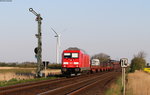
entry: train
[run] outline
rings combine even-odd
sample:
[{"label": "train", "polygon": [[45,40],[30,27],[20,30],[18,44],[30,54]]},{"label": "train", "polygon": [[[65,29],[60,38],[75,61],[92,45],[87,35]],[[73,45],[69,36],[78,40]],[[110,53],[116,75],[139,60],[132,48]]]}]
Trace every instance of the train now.
[{"label": "train", "polygon": [[72,74],[77,75],[83,73],[91,73],[96,72],[111,71],[119,71],[117,70],[121,68],[119,62],[119,61],[110,60],[107,62],[100,62],[100,60],[98,59],[90,59],[90,57],[84,50],[77,48],[69,48],[65,50],[64,50],[62,54],[62,66],[61,71],[63,75],[70,75]]}]

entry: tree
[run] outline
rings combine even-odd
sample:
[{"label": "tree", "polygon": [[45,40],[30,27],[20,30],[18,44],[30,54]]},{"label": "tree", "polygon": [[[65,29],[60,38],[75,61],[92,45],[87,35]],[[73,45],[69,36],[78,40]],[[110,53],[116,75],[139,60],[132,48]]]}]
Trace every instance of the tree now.
[{"label": "tree", "polygon": [[145,66],[146,62],[145,57],[146,57],[146,53],[142,51],[140,52],[136,55],[134,55],[134,57],[131,61],[131,72],[134,72],[136,70],[143,70],[143,69]]},{"label": "tree", "polygon": [[100,54],[96,54],[90,58],[93,59],[99,59],[101,63],[102,62],[108,62],[110,60],[110,56],[104,53],[98,53]]},{"label": "tree", "polygon": [[146,58],[146,53],[144,51],[140,51],[136,56],[135,54],[135,57],[144,58],[142,59]]}]

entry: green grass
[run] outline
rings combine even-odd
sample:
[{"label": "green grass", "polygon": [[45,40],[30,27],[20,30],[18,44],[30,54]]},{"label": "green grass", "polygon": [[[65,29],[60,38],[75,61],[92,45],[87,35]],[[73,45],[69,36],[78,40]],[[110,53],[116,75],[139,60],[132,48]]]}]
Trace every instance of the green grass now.
[{"label": "green grass", "polygon": [[22,80],[18,80],[14,78],[8,81],[0,81],[0,87],[8,86],[22,83],[32,82],[44,80],[55,79],[58,77],[49,77],[47,78],[40,78],[32,79]]},{"label": "green grass", "polygon": [[120,76],[113,85],[106,91],[105,95],[122,95],[123,88],[122,85],[121,81],[122,83],[121,78]]}]

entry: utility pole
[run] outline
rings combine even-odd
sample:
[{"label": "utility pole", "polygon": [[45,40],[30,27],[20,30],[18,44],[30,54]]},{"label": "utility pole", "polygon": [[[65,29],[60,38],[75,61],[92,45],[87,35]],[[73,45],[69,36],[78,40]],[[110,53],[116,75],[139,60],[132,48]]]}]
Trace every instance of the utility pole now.
[{"label": "utility pole", "polygon": [[122,88],[124,85],[124,68],[122,66]]},{"label": "utility pole", "polygon": [[126,79],[125,81],[126,77],[126,70],[124,66],[123,70],[124,68],[124,86],[123,95],[125,95],[126,91]]},{"label": "utility pole", "polygon": [[57,39],[56,48],[56,64],[60,63],[59,62],[59,54],[60,42],[60,37],[59,39],[60,35],[52,28],[51,28],[56,35],[54,37],[58,38]]},{"label": "utility pole", "polygon": [[33,13],[36,17],[36,21],[38,22],[38,34],[34,35],[36,36],[38,40],[38,44],[36,48],[35,47],[35,51],[36,55],[35,55],[37,59],[37,66],[38,64],[37,71],[37,77],[41,77],[40,72],[41,74],[42,64],[42,44],[41,37],[42,39],[41,27],[42,21],[41,23],[42,18],[39,13],[38,15],[32,8],[29,8],[29,11]]}]

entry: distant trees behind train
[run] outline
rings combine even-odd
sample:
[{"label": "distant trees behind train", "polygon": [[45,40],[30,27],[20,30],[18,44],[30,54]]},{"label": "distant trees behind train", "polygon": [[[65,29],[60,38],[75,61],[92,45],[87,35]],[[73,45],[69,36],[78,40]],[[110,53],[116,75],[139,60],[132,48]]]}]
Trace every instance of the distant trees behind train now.
[{"label": "distant trees behind train", "polygon": [[50,64],[49,63],[48,68],[53,69],[61,69],[61,64]]},{"label": "distant trees behind train", "polygon": [[[16,67],[29,68],[36,68],[37,67],[37,63],[35,62],[21,62],[23,63],[11,62],[8,63],[4,62],[0,62],[0,67]],[[48,65],[48,68],[53,69],[60,69],[61,68],[61,64],[51,63]]]},{"label": "distant trees behind train", "polygon": [[93,59],[99,59],[101,63],[102,61],[102,63],[105,62],[109,62],[109,60],[111,60],[110,56],[104,53],[99,53],[94,55],[90,58]]},{"label": "distant trees behind train", "polygon": [[34,62],[24,62],[20,63],[16,62],[10,62],[8,63],[4,62],[0,62],[0,66],[3,67],[19,67],[30,68],[28,67],[33,68],[37,66],[38,65]]}]

